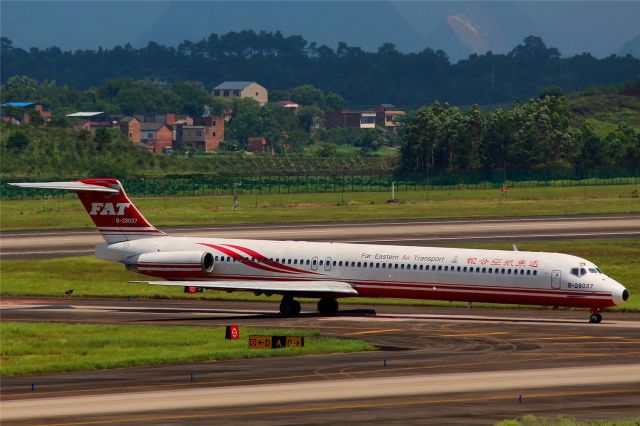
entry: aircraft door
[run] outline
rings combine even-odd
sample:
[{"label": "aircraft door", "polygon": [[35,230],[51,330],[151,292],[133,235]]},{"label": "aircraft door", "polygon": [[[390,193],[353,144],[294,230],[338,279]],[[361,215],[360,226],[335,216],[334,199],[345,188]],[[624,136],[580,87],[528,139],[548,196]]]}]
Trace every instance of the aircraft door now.
[{"label": "aircraft door", "polygon": [[311,265],[311,269],[315,271],[316,270],[318,269],[318,258],[319,257],[315,256],[312,258]]},{"label": "aircraft door", "polygon": [[551,276],[551,287],[554,289],[560,289],[561,285],[561,271],[557,270],[553,270]]},{"label": "aircraft door", "polygon": [[325,260],[324,268],[326,272],[331,270],[332,263],[332,259],[331,257],[327,257]]}]

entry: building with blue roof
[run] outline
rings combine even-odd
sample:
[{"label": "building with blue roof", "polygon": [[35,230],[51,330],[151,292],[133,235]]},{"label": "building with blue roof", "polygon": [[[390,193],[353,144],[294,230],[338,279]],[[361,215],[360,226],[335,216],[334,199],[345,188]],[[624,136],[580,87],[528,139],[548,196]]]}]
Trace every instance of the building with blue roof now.
[{"label": "building with blue roof", "polygon": [[46,124],[52,117],[47,104],[37,102],[15,101],[7,102],[0,104],[0,108],[2,109],[2,122],[11,122],[15,124],[28,124],[32,122],[35,116],[40,115]]}]

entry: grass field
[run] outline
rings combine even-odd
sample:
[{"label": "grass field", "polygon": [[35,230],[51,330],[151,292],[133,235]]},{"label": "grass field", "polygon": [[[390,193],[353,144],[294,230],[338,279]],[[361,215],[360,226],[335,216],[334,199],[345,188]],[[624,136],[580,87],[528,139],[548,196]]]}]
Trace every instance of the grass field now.
[{"label": "grass field", "polygon": [[[195,197],[139,198],[132,199],[150,222],[157,226],[206,225],[338,221],[399,220],[459,217],[488,217],[640,213],[640,185],[611,185],[607,186],[514,188],[509,191],[506,197],[497,190],[475,190],[399,191],[396,196],[400,202],[393,204],[387,202],[391,194],[377,192],[291,194],[276,194],[268,195],[240,194],[240,210],[233,211],[233,198],[229,196]],[[92,228],[93,224],[79,201],[72,198],[57,198],[45,200],[22,200],[2,201],[0,209],[0,231],[65,229],[74,228]]]},{"label": "grass field", "polygon": [[[51,323],[29,323],[1,322],[0,351],[2,359],[0,370],[1,376],[61,371],[86,370],[193,361],[233,359],[374,350],[375,347],[362,341],[327,337],[322,337],[315,331],[241,327],[239,341],[226,341],[224,327],[179,327],[65,324]],[[304,348],[268,349],[248,349],[248,338],[250,334],[305,336]]]},{"label": "grass field", "polygon": [[[162,298],[197,298],[221,300],[246,300],[279,301],[279,296],[265,297],[242,292],[228,293],[221,291],[208,291],[195,295],[184,294],[181,288],[128,283],[128,281],[142,278],[142,276],[126,271],[123,265],[105,262],[91,257],[74,257],[58,259],[38,260],[0,260],[0,268],[2,275],[0,295],[47,296],[63,297],[65,290],[74,289],[73,297],[119,297]],[[518,250],[553,251],[569,253],[592,260],[607,274],[622,283],[629,289],[630,299],[620,307],[612,308],[616,310],[640,311],[640,261],[640,239],[627,240],[589,240],[518,243]],[[345,303],[433,305],[441,306],[464,305],[455,303],[399,299],[377,299],[356,298],[341,300]],[[493,243],[491,244],[461,244],[460,247],[468,247],[494,249],[512,249],[509,243]],[[274,312],[278,308],[274,304]]]},{"label": "grass field", "polygon": [[579,420],[569,417],[562,417],[548,418],[529,415],[518,419],[509,419],[496,423],[496,426],[636,426],[640,425],[640,417],[628,419],[602,420]]}]

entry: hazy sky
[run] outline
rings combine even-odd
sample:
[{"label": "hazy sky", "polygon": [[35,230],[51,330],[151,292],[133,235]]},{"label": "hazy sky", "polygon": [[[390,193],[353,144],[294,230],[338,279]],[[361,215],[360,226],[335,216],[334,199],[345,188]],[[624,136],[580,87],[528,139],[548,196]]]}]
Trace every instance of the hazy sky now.
[{"label": "hazy sky", "polygon": [[387,41],[395,43],[401,51],[418,51],[428,47],[444,49],[454,60],[472,53],[490,50],[501,53],[508,51],[528,34],[541,35],[548,45],[558,47],[565,56],[587,51],[597,56],[604,56],[618,52],[626,42],[640,35],[640,2],[593,1],[537,2],[432,1],[333,1],[261,2],[243,1],[227,2],[178,0],[164,1],[27,1],[1,0],[1,35],[11,38],[20,47],[45,47],[56,45],[65,49],[94,49],[100,46],[106,48],[129,42],[135,46],[145,45],[150,40],[174,46],[184,39],[198,40],[213,32],[220,33],[245,29],[275,31],[280,29],[285,35],[300,34],[308,40],[335,47],[340,40],[372,51]]}]

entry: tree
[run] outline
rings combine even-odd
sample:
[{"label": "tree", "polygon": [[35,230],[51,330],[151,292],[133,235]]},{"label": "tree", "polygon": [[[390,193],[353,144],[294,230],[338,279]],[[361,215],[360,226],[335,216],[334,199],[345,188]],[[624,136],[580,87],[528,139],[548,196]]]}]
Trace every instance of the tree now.
[{"label": "tree", "polygon": [[337,146],[335,143],[329,142],[321,142],[316,152],[317,157],[329,158],[337,156],[338,152],[337,151]]},{"label": "tree", "polygon": [[7,140],[6,146],[8,150],[17,153],[24,151],[29,144],[29,139],[25,133],[21,131],[17,131],[10,136]]},{"label": "tree", "polygon": [[382,138],[379,132],[375,130],[367,130],[362,136],[361,140],[355,145],[360,147],[363,154],[367,155],[371,154],[376,151],[381,147],[382,142]]},{"label": "tree", "polygon": [[292,101],[306,106],[317,105],[319,106],[324,104],[324,95],[323,91],[309,84],[305,84],[291,89],[286,92]]},{"label": "tree", "polygon": [[542,100],[543,99],[548,96],[556,98],[565,96],[564,95],[563,91],[560,87],[556,86],[550,86],[541,90],[538,97]]},{"label": "tree", "polygon": [[96,129],[95,133],[94,140],[98,145],[99,147],[107,145],[111,143],[111,135],[108,129],[104,128],[100,128]]},{"label": "tree", "polygon": [[333,111],[338,110],[344,107],[345,103],[343,97],[338,94],[334,92],[329,92],[325,97],[324,104],[324,108],[329,111]]},{"label": "tree", "polygon": [[315,105],[305,106],[300,107],[297,115],[301,128],[310,133],[318,126],[320,122],[325,116],[324,112],[319,106]]},{"label": "tree", "polygon": [[605,158],[606,147],[604,146],[604,142],[597,136],[589,125],[585,125],[580,132],[579,136],[581,148],[580,158],[579,156],[578,166],[584,170],[586,170],[603,165]]},{"label": "tree", "polygon": [[[256,79],[271,90],[272,99],[292,98],[305,105],[317,104],[330,111],[342,107],[344,102],[327,92],[321,102],[320,91],[334,90],[354,105],[374,104],[384,99],[405,106],[419,106],[441,99],[460,105],[509,103],[515,100],[537,97],[541,87],[557,86],[566,92],[581,90],[591,86],[620,84],[637,76],[640,68],[640,58],[612,56],[599,59],[587,53],[562,58],[557,48],[547,46],[540,37],[528,36],[508,54],[476,54],[452,64],[444,51],[427,48],[419,52],[401,53],[390,43],[385,43],[376,51],[368,51],[341,42],[336,49],[307,42],[300,36],[271,32],[240,31],[223,34],[212,34],[200,40],[185,41],[176,48],[152,42],[141,48],[134,48],[128,44],[107,49],[64,51],[56,47],[24,50],[13,45],[9,39],[3,39],[1,49],[3,82],[18,75],[41,81],[52,78],[61,87],[68,85],[85,91],[126,75],[135,81],[154,75],[173,81],[202,81],[205,86],[212,86],[232,76],[242,79]],[[118,100],[115,94],[83,99],[76,97],[73,103],[94,105],[107,112],[142,113],[148,110],[147,97],[160,113],[169,107],[178,111],[182,107],[192,112],[202,99],[192,102],[185,96],[173,97],[177,93],[168,87],[143,88],[144,98],[135,98],[141,87],[128,87]],[[44,96],[59,99],[71,99],[65,91],[58,88]],[[26,99],[24,90],[16,100],[47,101],[43,99]],[[10,92],[3,88],[2,97],[8,100]],[[290,86],[299,89],[289,94]],[[57,108],[52,99],[51,106]]]},{"label": "tree", "polygon": [[6,84],[2,86],[2,97],[3,101],[36,101],[38,97],[38,81],[23,75],[11,76],[7,81]]}]

